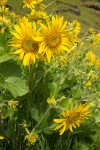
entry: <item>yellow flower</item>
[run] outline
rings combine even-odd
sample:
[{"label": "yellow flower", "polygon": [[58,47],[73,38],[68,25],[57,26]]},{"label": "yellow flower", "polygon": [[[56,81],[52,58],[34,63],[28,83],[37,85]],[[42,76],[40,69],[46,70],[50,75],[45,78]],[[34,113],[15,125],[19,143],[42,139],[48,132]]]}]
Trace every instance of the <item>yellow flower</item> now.
[{"label": "yellow flower", "polygon": [[2,17],[0,14],[0,24],[4,25],[9,26],[11,21],[10,22],[10,18],[9,20],[6,16],[3,15]]},{"label": "yellow flower", "polygon": [[60,57],[60,63],[61,67],[68,63],[69,58],[67,57],[69,56],[64,55]]},{"label": "yellow flower", "polygon": [[93,82],[89,81],[85,83],[86,88],[87,87],[91,87],[92,85],[92,83]]},{"label": "yellow flower", "polygon": [[37,0],[24,0],[23,3],[24,3],[23,8],[28,7],[26,8],[31,8],[31,9],[35,8],[34,4],[35,6],[37,4]]},{"label": "yellow flower", "polygon": [[100,59],[97,59],[95,62],[95,66],[100,66]]},{"label": "yellow flower", "polygon": [[[11,45],[12,46],[17,49],[14,53],[15,54],[19,54],[19,55],[18,59],[21,60],[23,59],[23,65],[25,66],[30,64],[35,63],[36,59],[37,58],[38,58],[39,45],[39,41],[34,40],[35,36],[36,38],[37,33],[36,29],[36,25],[34,22],[34,24],[28,21],[28,20],[25,16],[24,18],[23,16],[22,21],[20,21],[19,25],[15,25],[15,32],[10,32],[15,36],[12,38]],[[37,39],[40,40],[39,36]]]},{"label": "yellow flower", "polygon": [[68,24],[67,29],[68,27],[71,31],[71,35],[72,35],[70,39],[71,43],[73,44],[77,42],[79,42],[79,40],[78,36],[80,32],[81,27],[79,22],[76,20],[75,19],[72,23],[68,22]]},{"label": "yellow flower", "polygon": [[68,39],[69,37],[69,32],[70,31],[66,30],[66,22],[63,22],[63,17],[55,16],[57,17],[52,16],[51,21],[50,23],[49,21],[47,25],[41,24],[42,30],[42,31],[41,35],[43,39],[40,45],[40,52],[44,52],[42,53],[46,54],[47,60],[49,63],[51,59],[52,56],[53,58],[53,55],[58,55],[62,53],[64,53],[64,51],[68,51],[67,52],[69,51],[69,47],[70,43]]},{"label": "yellow flower", "polygon": [[95,34],[94,29],[93,32],[91,28],[88,33],[89,33],[89,35],[87,39],[88,43],[90,46],[91,48],[92,46],[95,51],[100,42],[100,33]]},{"label": "yellow flower", "polygon": [[73,31],[75,35],[75,36],[79,35],[80,31],[80,27],[81,29],[80,24],[77,20],[74,20],[73,23]]},{"label": "yellow flower", "polygon": [[99,42],[100,42],[100,33],[96,34],[96,41]]},{"label": "yellow flower", "polygon": [[27,7],[28,8],[34,9],[36,4],[39,5],[41,5],[41,2],[44,0],[24,0],[23,3],[24,3],[23,8]]},{"label": "yellow flower", "polygon": [[88,65],[92,65],[99,66],[100,64],[100,59],[98,59],[96,55],[90,51],[86,53],[86,64]]},{"label": "yellow flower", "polygon": [[37,5],[41,11],[42,10],[46,7],[43,3],[42,5],[43,0],[36,0],[38,1]]},{"label": "yellow flower", "polygon": [[9,8],[7,8],[4,6],[0,6],[0,13],[3,14],[5,13],[6,15],[9,11]]},{"label": "yellow flower", "polygon": [[67,111],[62,112],[63,118],[61,119],[54,119],[54,122],[59,123],[54,130],[60,129],[60,135],[62,135],[65,131],[69,129],[72,133],[73,132],[73,128],[72,130],[73,126],[75,129],[77,125],[79,127],[82,122],[86,119],[87,119],[87,118],[90,114],[91,110],[89,110],[90,106],[91,105],[86,103],[84,104],[80,104],[80,105],[76,107],[71,110],[71,109]]},{"label": "yellow flower", "polygon": [[0,140],[4,139],[4,137],[0,135]]},{"label": "yellow flower", "polygon": [[4,5],[7,1],[8,0],[0,0],[0,5]]},{"label": "yellow flower", "polygon": [[19,101],[10,100],[8,103],[8,105],[11,107],[9,108],[16,109],[18,107],[19,103]]},{"label": "yellow flower", "polygon": [[0,31],[0,33],[4,33],[5,29],[3,26]]},{"label": "yellow flower", "polygon": [[56,101],[54,97],[51,97],[47,99],[47,103],[51,105],[56,105]]},{"label": "yellow flower", "polygon": [[90,35],[94,35],[95,33],[94,29],[92,28],[91,27],[88,31],[88,32]]},{"label": "yellow flower", "polygon": [[35,133],[32,134],[31,132],[30,134],[26,136],[27,141],[31,144],[34,145],[38,139],[40,137]]},{"label": "yellow flower", "polygon": [[44,20],[48,20],[49,18],[49,17],[46,12],[42,11],[35,11],[34,8],[31,12],[30,16],[29,14],[28,16],[37,23],[39,24],[43,22]]}]

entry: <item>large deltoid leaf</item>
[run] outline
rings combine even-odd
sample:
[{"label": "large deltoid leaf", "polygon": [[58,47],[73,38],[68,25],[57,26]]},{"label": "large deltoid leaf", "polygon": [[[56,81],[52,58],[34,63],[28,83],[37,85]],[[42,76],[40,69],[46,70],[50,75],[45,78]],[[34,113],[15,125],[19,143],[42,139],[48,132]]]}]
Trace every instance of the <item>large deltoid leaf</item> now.
[{"label": "large deltoid leaf", "polygon": [[5,61],[7,62],[0,63],[0,74],[5,76],[5,78],[7,78],[11,76],[21,77],[22,71],[19,65],[18,66],[15,62],[11,61],[12,62],[8,61]]},{"label": "large deltoid leaf", "polygon": [[6,53],[7,54],[0,55],[0,63],[5,62],[13,58],[13,55]]},{"label": "large deltoid leaf", "polygon": [[29,92],[29,88],[27,83],[26,80],[20,79],[22,78],[14,77],[8,77],[5,81],[5,88],[9,90],[14,97],[15,98],[19,96],[22,96],[28,93]]}]

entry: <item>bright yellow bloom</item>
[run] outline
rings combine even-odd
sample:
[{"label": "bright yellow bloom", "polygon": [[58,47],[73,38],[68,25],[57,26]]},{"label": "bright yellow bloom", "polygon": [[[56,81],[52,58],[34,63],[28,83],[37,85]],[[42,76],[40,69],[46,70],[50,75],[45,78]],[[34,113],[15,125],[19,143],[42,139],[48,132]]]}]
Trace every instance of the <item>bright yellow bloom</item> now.
[{"label": "bright yellow bloom", "polygon": [[10,100],[8,103],[8,105],[11,107],[9,108],[16,109],[18,107],[19,103],[19,101]]},{"label": "bright yellow bloom", "polygon": [[75,36],[79,35],[80,31],[80,27],[81,29],[80,24],[77,20],[74,20],[73,23],[73,31]]},{"label": "bright yellow bloom", "polygon": [[68,22],[68,27],[71,31],[71,35],[72,35],[70,39],[70,40],[72,44],[72,45],[77,42],[79,41],[78,35],[79,35],[81,27],[79,22],[76,20],[75,19],[72,23]]},{"label": "bright yellow bloom", "polygon": [[64,56],[60,56],[60,63],[61,67],[68,63],[69,60],[68,55],[62,55]]},{"label": "bright yellow bloom", "polygon": [[88,31],[88,32],[90,35],[94,35],[95,33],[94,29],[92,28],[91,27]]},{"label": "bright yellow bloom", "polygon": [[44,52],[42,53],[46,54],[47,60],[49,63],[51,59],[52,56],[53,58],[53,55],[58,55],[62,53],[64,53],[64,51],[68,51],[67,52],[69,51],[69,47],[70,43],[68,37],[69,39],[69,32],[70,31],[66,30],[66,23],[68,23],[63,21],[63,17],[55,16],[57,17],[52,16],[51,21],[52,22],[48,22],[47,25],[42,24],[41,23],[42,31],[41,35],[43,39],[40,46],[40,52]]},{"label": "bright yellow bloom", "polygon": [[95,66],[100,66],[100,59],[96,59],[95,64]]},{"label": "bright yellow bloom", "polygon": [[88,65],[92,65],[99,66],[100,64],[100,59],[98,59],[96,55],[90,51],[86,53],[86,64]]},{"label": "bright yellow bloom", "polygon": [[46,7],[43,3],[42,5],[43,0],[37,0],[38,2],[37,6],[38,6],[40,10],[42,10]]},{"label": "bright yellow bloom", "polygon": [[90,51],[86,53],[86,57],[90,60],[88,61],[92,63],[95,62],[96,58],[96,55]]},{"label": "bright yellow bloom", "polygon": [[0,5],[4,5],[7,1],[8,0],[0,0]]},{"label": "bright yellow bloom", "polygon": [[31,132],[30,134],[26,136],[27,141],[31,144],[34,145],[38,139],[40,137],[36,134],[34,133],[32,134]]},{"label": "bright yellow bloom", "polygon": [[9,26],[11,21],[10,22],[10,18],[9,20],[6,16],[3,15],[2,17],[0,14],[0,24],[4,26],[4,25]]},{"label": "bright yellow bloom", "polygon": [[0,135],[0,140],[4,139],[4,137]]},{"label": "bright yellow bloom", "polygon": [[30,16],[29,14],[28,16],[37,23],[39,24],[43,22],[44,21],[48,20],[49,18],[49,17],[46,12],[42,11],[35,11],[34,8],[31,12]]},{"label": "bright yellow bloom", "polygon": [[0,13],[3,14],[5,13],[6,15],[9,11],[9,8],[7,8],[4,6],[0,6]]},{"label": "bright yellow bloom", "polygon": [[[25,66],[30,64],[35,63],[36,59],[37,58],[38,58],[39,45],[39,41],[34,40],[34,38],[36,38],[37,33],[36,29],[36,25],[34,22],[34,24],[28,21],[28,20],[25,16],[24,18],[23,16],[22,21],[20,21],[19,25],[15,25],[15,32],[10,32],[15,36],[12,38],[11,45],[12,46],[17,49],[14,53],[15,54],[19,54],[19,55],[18,59],[21,60],[23,59],[23,65]],[[37,39],[40,40],[39,36]]]},{"label": "bright yellow bloom", "polygon": [[96,42],[98,43],[99,42],[100,44],[100,33],[99,33],[97,34],[96,35]]},{"label": "bright yellow bloom", "polygon": [[92,48],[93,46],[93,48],[95,51],[97,47],[100,43],[100,33],[97,33],[97,35],[93,29],[91,29],[88,31],[89,35],[87,39],[88,43]]},{"label": "bright yellow bloom", "polygon": [[86,88],[87,87],[91,87],[92,85],[92,83],[93,82],[89,81],[85,83]]},{"label": "bright yellow bloom", "polygon": [[31,9],[35,8],[34,4],[35,6],[37,4],[37,0],[24,0],[23,3],[24,3],[23,8],[28,7],[26,8],[31,8]]},{"label": "bright yellow bloom", "polygon": [[56,101],[54,97],[51,97],[47,99],[47,103],[51,105],[56,105]]},{"label": "bright yellow bloom", "polygon": [[5,29],[3,26],[0,31],[0,33],[4,33]]},{"label": "bright yellow bloom", "polygon": [[62,135],[65,131],[69,129],[72,133],[73,132],[73,128],[72,130],[73,126],[75,129],[77,124],[78,128],[82,122],[90,115],[91,111],[90,109],[89,111],[90,106],[91,105],[86,103],[84,104],[80,104],[80,105],[76,107],[71,110],[71,109],[67,111],[62,112],[63,118],[61,119],[54,119],[54,123],[55,122],[60,124],[58,125],[57,126],[54,130],[60,129],[60,135]]},{"label": "bright yellow bloom", "polygon": [[23,8],[27,7],[28,8],[34,9],[36,4],[39,5],[41,5],[41,2],[44,0],[24,0],[23,3],[24,3]]}]

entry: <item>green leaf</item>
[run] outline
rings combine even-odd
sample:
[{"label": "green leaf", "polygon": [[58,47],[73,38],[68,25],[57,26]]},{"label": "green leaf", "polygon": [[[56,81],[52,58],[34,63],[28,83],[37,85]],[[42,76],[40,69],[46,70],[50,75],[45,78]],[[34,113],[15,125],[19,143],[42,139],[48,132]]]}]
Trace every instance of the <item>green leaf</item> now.
[{"label": "green leaf", "polygon": [[16,76],[21,77],[22,72],[20,66],[19,66],[14,62],[13,61],[11,62],[9,61],[8,63],[7,61],[0,64],[0,74],[4,75],[6,77],[12,76]]},{"label": "green leaf", "polygon": [[98,109],[97,112],[94,113],[96,123],[100,122],[100,111]]},{"label": "green leaf", "polygon": [[37,109],[36,108],[32,108],[34,109],[31,109],[31,117],[37,121],[39,121],[40,117],[39,119],[39,114]]},{"label": "green leaf", "polygon": [[51,98],[52,96],[57,97],[58,93],[59,93],[60,87],[56,82],[52,82],[54,83],[49,84],[50,94]]},{"label": "green leaf", "polygon": [[66,108],[68,108],[70,106],[71,108],[72,104],[73,106],[74,100],[73,98],[66,98],[62,99],[59,103],[60,106]]},{"label": "green leaf", "polygon": [[5,111],[3,113],[3,118],[5,119],[13,114],[14,110],[10,109],[5,109]]},{"label": "green leaf", "polygon": [[86,143],[82,142],[76,142],[73,148],[73,150],[75,149],[76,150],[89,150],[89,147]]},{"label": "green leaf", "polygon": [[12,55],[11,55],[7,53],[0,56],[0,63],[7,61],[11,59],[12,59]]},{"label": "green leaf", "polygon": [[5,88],[7,88],[11,93],[14,97],[15,98],[19,96],[22,96],[28,93],[29,92],[29,88],[27,82],[26,84],[26,80],[21,79],[17,77],[8,77],[5,81]]},{"label": "green leaf", "polygon": [[0,46],[0,53],[1,55],[4,51],[4,47]]}]

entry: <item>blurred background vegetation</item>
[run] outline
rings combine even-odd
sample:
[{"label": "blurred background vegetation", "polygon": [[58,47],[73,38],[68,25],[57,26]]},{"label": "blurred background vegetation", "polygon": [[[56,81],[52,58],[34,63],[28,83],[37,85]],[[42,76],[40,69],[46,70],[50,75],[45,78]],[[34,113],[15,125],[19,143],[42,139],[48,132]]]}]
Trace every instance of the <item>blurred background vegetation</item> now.
[{"label": "blurred background vegetation", "polygon": [[[54,3],[50,5],[51,6],[46,9],[46,10],[48,13],[48,14],[52,13],[53,14],[57,14],[64,15],[65,19],[69,21],[72,21],[76,19],[81,23],[82,29],[82,33],[84,33],[91,27],[96,28],[94,29],[100,30],[100,0],[64,0],[64,2],[63,4],[59,3],[58,4]],[[10,7],[12,11],[14,11],[18,14],[24,15],[24,14],[29,11],[26,9],[22,9],[22,4],[23,0],[8,0],[8,3],[7,3]],[[55,0],[44,0],[44,3],[47,4],[51,3]]]}]

